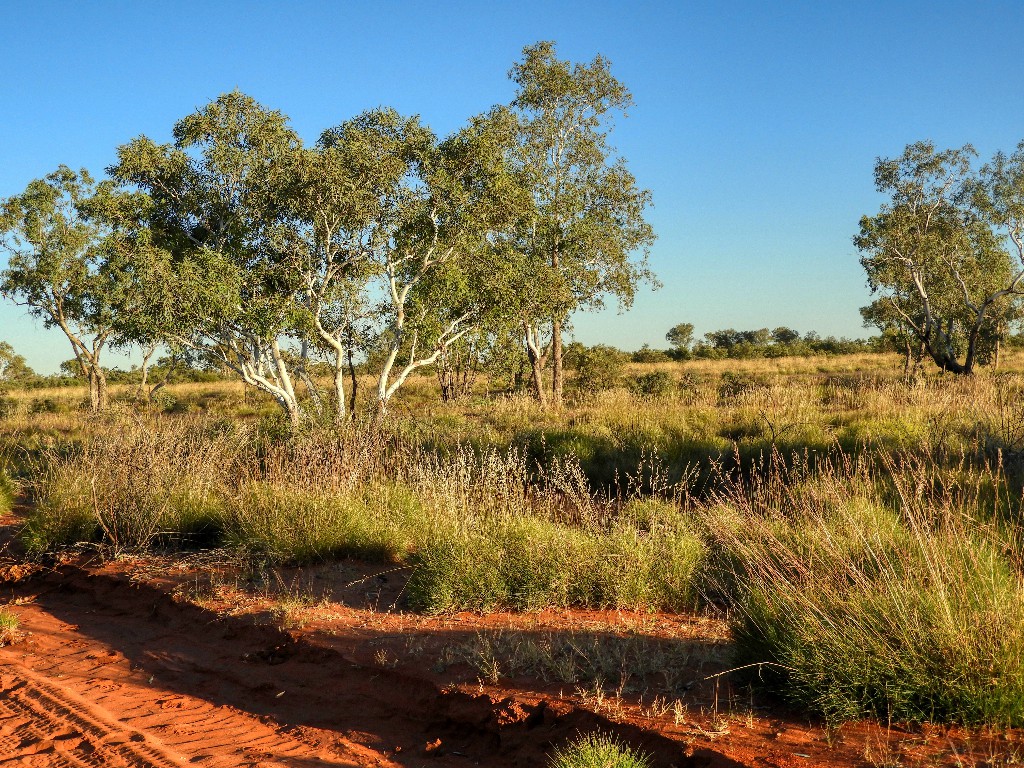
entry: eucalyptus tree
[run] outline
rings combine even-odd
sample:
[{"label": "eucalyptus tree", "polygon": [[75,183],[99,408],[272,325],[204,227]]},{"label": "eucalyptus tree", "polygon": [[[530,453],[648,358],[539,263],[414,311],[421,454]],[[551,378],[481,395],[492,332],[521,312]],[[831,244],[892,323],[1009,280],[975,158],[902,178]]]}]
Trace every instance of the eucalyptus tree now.
[{"label": "eucalyptus tree", "polygon": [[0,245],[8,254],[8,265],[0,274],[0,294],[27,308],[30,315],[41,320],[47,328],[59,328],[71,344],[78,369],[89,385],[91,409],[95,412],[107,407],[107,384],[100,358],[115,331],[115,319],[111,303],[114,285],[104,265],[102,244],[109,231],[102,219],[89,212],[97,193],[95,180],[84,170],[78,172],[61,165],[56,171],[43,178],[30,182],[23,193],[0,201]]},{"label": "eucalyptus tree", "polygon": [[512,108],[518,120],[519,134],[513,157],[520,180],[529,193],[533,204],[529,215],[522,219],[512,241],[516,254],[509,268],[533,375],[536,397],[544,402],[543,372],[550,355],[552,370],[552,403],[560,405],[563,387],[563,333],[573,311],[600,308],[609,294],[616,297],[622,307],[630,306],[640,281],[656,282],[647,265],[648,249],[655,235],[643,215],[650,202],[650,192],[639,188],[625,161],[607,142],[615,117],[634,104],[629,90],[611,74],[609,61],[599,55],[586,65],[558,59],[553,42],[540,42],[527,47],[509,74],[518,88]]},{"label": "eucalyptus tree", "polygon": [[280,247],[280,226],[287,213],[285,209],[288,168],[301,143],[282,113],[264,107],[238,91],[223,95],[175,124],[172,144],[158,144],[143,135],[118,149],[118,162],[108,170],[117,181],[141,194],[143,202],[132,211],[137,214],[130,268],[140,300],[134,311],[146,333],[205,358],[216,360],[240,376],[245,383],[271,395],[297,427],[303,412],[296,390],[294,369],[305,361],[289,345],[289,333],[293,330],[294,298],[299,287]]},{"label": "eucalyptus tree", "polygon": [[26,381],[33,379],[36,374],[28,364],[23,355],[17,353],[11,344],[0,340],[0,385]]},{"label": "eucalyptus tree", "polygon": [[497,237],[529,203],[508,162],[508,149],[514,139],[516,124],[509,111],[500,108],[471,119],[467,126],[441,142],[421,133],[411,133],[401,151],[409,169],[398,186],[386,225],[370,255],[383,287],[382,324],[378,341],[384,357],[377,379],[377,403],[382,412],[395,393],[414,371],[435,363],[446,350],[501,309],[505,285],[493,279],[501,250]]},{"label": "eucalyptus tree", "polygon": [[869,308],[864,318],[884,327],[896,320],[912,333],[940,369],[958,374],[969,374],[992,354],[1001,325],[1014,311],[1014,303],[1024,292],[1024,247],[1021,240],[1024,217],[1024,149],[1009,158],[1001,154],[977,173],[972,166],[976,154],[972,147],[937,151],[930,141],[908,145],[900,158],[878,160],[875,167],[875,188],[891,197],[876,215],[861,218],[859,234],[854,238],[871,290],[880,294],[887,309]]},{"label": "eucalyptus tree", "polygon": [[694,326],[690,323],[682,322],[674,326],[666,333],[665,338],[671,346],[673,354],[677,359],[686,359],[690,353],[690,349],[693,344],[694,338]]},{"label": "eucalyptus tree", "polygon": [[[339,420],[346,415],[345,370],[353,384],[349,408],[354,408],[356,385],[354,355],[367,352],[370,344],[380,339],[379,325],[391,314],[398,315],[399,333],[404,326],[403,306],[391,302],[392,314],[383,298],[374,294],[373,287],[391,264],[398,230],[404,225],[410,198],[409,179],[415,177],[423,156],[433,148],[433,135],[414,118],[404,118],[392,109],[377,109],[365,113],[323,133],[316,146],[295,153],[289,166],[287,223],[277,232],[298,286],[296,328],[305,344],[311,344],[329,357],[332,363],[335,410]],[[377,400],[382,406],[394,391]]]},{"label": "eucalyptus tree", "polygon": [[298,284],[294,333],[332,359],[337,415],[345,415],[344,368],[353,371],[353,351],[366,353],[377,377],[375,406],[381,413],[412,373],[433,363],[483,317],[487,282],[482,265],[492,251],[486,234],[515,210],[520,187],[507,181],[506,153],[514,125],[506,110],[472,119],[464,129],[441,142],[416,118],[407,118],[390,109],[377,109],[363,114],[323,133],[316,147],[295,153],[289,169],[288,217],[275,231],[275,240]]},{"label": "eucalyptus tree", "polygon": [[900,352],[904,359],[903,378],[908,381],[917,378],[925,351],[923,342],[887,297],[880,297],[859,310],[865,326],[873,326],[881,331],[882,348]]}]

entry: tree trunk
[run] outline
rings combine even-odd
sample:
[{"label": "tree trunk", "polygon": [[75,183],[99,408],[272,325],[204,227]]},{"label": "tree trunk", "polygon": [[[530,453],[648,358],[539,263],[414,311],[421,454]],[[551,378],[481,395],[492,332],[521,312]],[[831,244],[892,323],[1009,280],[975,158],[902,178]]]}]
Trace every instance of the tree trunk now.
[{"label": "tree trunk", "polygon": [[358,383],[352,348],[348,347],[347,354],[348,367],[351,385],[350,392],[350,406],[349,410],[351,418],[355,420],[356,412],[357,397],[358,387]]},{"label": "tree trunk", "polygon": [[334,389],[336,413],[336,423],[340,425],[347,418],[347,403],[344,383],[345,373],[345,362],[343,356],[339,354],[335,357],[334,364]]},{"label": "tree trunk", "polygon": [[152,393],[148,389],[148,378],[150,361],[156,350],[156,346],[152,345],[145,349],[141,365],[141,378],[138,389],[136,393],[136,399],[141,402],[145,399],[148,404],[152,404]]},{"label": "tree trunk", "polygon": [[552,406],[556,409],[560,409],[562,405],[562,400],[564,380],[563,363],[562,321],[556,318],[552,323]]},{"label": "tree trunk", "polygon": [[289,419],[290,428],[293,435],[297,433],[301,425],[302,417],[302,411],[295,400],[292,398],[281,402],[282,407],[285,409]]},{"label": "tree trunk", "polygon": [[[562,319],[556,314],[552,321],[552,339],[551,343],[552,367],[552,404],[555,409],[560,409],[562,404],[563,382],[564,377],[563,368],[563,354]],[[560,257],[559,248],[556,242],[552,255],[551,266],[557,275],[560,269]]]},{"label": "tree trunk", "polygon": [[531,369],[534,394],[536,400],[542,407],[546,407],[547,403],[546,391],[544,384],[544,370],[547,356],[540,351],[539,339],[533,339],[529,323],[524,322],[523,327],[526,352]]},{"label": "tree trunk", "polygon": [[90,397],[90,405],[92,413],[98,413],[106,410],[108,405],[108,398],[107,383],[105,375],[101,368],[95,364],[89,364],[87,376],[89,385]]}]

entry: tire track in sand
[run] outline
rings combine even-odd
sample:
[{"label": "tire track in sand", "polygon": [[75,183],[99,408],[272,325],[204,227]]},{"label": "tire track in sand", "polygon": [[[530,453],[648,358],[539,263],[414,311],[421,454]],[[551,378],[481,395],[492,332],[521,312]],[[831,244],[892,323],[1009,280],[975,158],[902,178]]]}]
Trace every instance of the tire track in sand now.
[{"label": "tire track in sand", "polygon": [[0,676],[0,765],[12,763],[60,768],[98,768],[102,766],[150,768],[181,768],[186,762],[177,757],[159,740],[152,735],[128,729],[70,691],[53,685],[28,669],[19,668],[15,674],[8,666]]}]

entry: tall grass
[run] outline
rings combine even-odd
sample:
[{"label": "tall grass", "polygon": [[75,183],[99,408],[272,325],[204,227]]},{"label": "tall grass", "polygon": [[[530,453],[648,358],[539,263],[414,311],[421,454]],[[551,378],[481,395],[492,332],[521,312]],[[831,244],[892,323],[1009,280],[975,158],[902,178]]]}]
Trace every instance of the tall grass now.
[{"label": "tall grass", "polygon": [[6,468],[0,463],[0,515],[10,512],[13,506],[17,492],[17,485],[7,472]]},{"label": "tall grass", "polygon": [[183,543],[191,538],[215,537],[223,522],[223,497],[248,434],[216,421],[187,419],[150,424],[133,415],[116,414],[94,425],[86,440],[69,448],[57,444],[42,453],[33,490],[35,504],[27,520],[24,539],[29,551],[38,553],[73,543],[102,541],[118,552],[141,550],[155,541],[173,539]]},{"label": "tall grass", "polygon": [[1003,482],[998,474],[977,470],[968,473],[974,492],[936,488],[940,473],[935,466],[912,460],[889,462],[882,478],[864,465],[833,466],[830,473],[803,480],[787,472],[752,490],[732,492],[718,501],[730,514],[707,513],[707,524],[719,555],[718,590],[731,596],[737,608],[735,634],[740,664],[765,664],[761,672],[788,700],[838,721],[870,715],[890,720],[932,720],[1009,725],[1024,725],[1024,588],[1019,547],[1002,533],[988,489]]}]

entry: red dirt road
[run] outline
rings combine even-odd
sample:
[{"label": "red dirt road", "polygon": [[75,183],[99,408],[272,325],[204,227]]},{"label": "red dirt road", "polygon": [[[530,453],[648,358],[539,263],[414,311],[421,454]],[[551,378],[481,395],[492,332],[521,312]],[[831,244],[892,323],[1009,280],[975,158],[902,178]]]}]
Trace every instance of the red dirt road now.
[{"label": "red dirt road", "polygon": [[[694,764],[679,743],[631,725],[616,725],[599,716],[566,703],[528,704],[439,688],[428,679],[397,670],[355,663],[338,650],[274,628],[213,613],[144,583],[132,583],[123,575],[70,567],[9,587],[24,637],[0,651],[0,764],[71,766],[264,766],[466,766],[541,766],[550,747],[594,726],[617,732],[667,766]],[[727,765],[732,761],[712,761],[710,753],[699,762]]]}]

